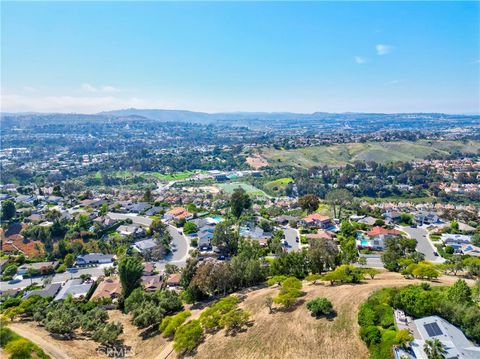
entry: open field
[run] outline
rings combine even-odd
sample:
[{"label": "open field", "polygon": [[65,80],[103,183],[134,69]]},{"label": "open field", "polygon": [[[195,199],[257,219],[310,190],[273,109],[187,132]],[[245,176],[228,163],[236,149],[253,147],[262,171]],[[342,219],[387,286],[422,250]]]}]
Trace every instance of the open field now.
[{"label": "open field", "polygon": [[[245,332],[232,336],[228,336],[222,331],[206,338],[205,342],[200,345],[194,358],[224,358],[227,352],[229,358],[299,358],[360,359],[369,357],[368,349],[358,335],[359,327],[357,323],[357,315],[359,306],[374,290],[385,287],[402,286],[420,281],[414,280],[407,280],[397,273],[386,273],[380,275],[373,280],[366,281],[362,284],[333,286],[326,284],[313,285],[304,283],[303,290],[306,294],[301,300],[300,304],[294,310],[286,312],[280,310],[270,315],[268,309],[265,305],[265,297],[277,295],[278,288],[267,288],[249,292],[240,307],[251,312],[254,325]],[[318,319],[313,318],[306,308],[305,302],[319,296],[326,297],[331,300],[337,313],[336,317],[332,321],[324,318]],[[456,278],[448,277],[442,277],[438,284],[453,284]]]},{"label": "open field", "polygon": [[358,143],[338,144],[330,146],[320,146],[289,150],[278,150],[271,148],[264,148],[261,155],[266,158],[271,166],[291,166],[307,168],[320,165],[324,165],[339,166],[356,161],[373,161],[381,163],[400,161],[409,161],[417,159],[422,159],[429,155],[436,153],[441,154],[447,154],[455,152],[476,153],[480,150],[480,142],[476,141],[470,141],[466,143],[459,141],[432,141],[423,140],[415,142],[404,141],[390,142],[376,142]]},{"label": "open field", "polygon": [[287,177],[289,178],[280,178],[270,182],[268,182],[263,186],[267,189],[274,192],[278,192],[280,190],[284,190],[289,183],[293,182],[293,178]]},{"label": "open field", "polygon": [[235,191],[234,190],[240,187],[246,191],[248,195],[257,196],[264,196],[265,192],[247,183],[233,182],[232,183],[228,183],[218,184],[218,188],[219,187],[228,193],[231,194]]},{"label": "open field", "polygon": [[[238,294],[242,300],[240,307],[251,312],[252,325],[247,331],[231,336],[226,336],[224,330],[212,335],[207,335],[203,343],[201,343],[193,357],[213,359],[230,358],[330,358],[335,359],[368,358],[368,350],[359,337],[357,319],[358,307],[374,290],[385,287],[402,286],[420,281],[406,279],[398,273],[384,272],[372,280],[366,280],[362,284],[331,286],[327,284],[312,285],[304,282],[303,290],[305,294],[294,309],[289,311],[278,310],[270,315],[265,304],[265,297],[277,295],[278,288],[274,287],[246,290]],[[16,321],[10,324],[11,329],[38,345],[53,358],[106,358],[104,354],[97,352],[98,344],[86,337],[73,340],[58,340],[49,335],[47,331],[33,322]],[[119,337],[130,350],[128,357],[147,359],[162,359],[179,357],[172,350],[172,341],[166,341],[159,334],[143,340],[140,331],[131,324],[130,317],[115,310],[109,312],[110,320],[120,321],[124,327],[124,333]],[[337,315],[333,320],[312,318],[306,308],[305,302],[319,296],[326,297],[332,301]],[[457,278],[444,276],[432,285],[451,285]],[[192,320],[197,318],[203,309],[192,309]]]}]

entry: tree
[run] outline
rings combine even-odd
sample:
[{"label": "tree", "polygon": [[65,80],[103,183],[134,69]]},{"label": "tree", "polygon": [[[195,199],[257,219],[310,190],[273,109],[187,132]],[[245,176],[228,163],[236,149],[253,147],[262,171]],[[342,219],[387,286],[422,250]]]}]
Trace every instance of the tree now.
[{"label": "tree", "polygon": [[178,313],[172,316],[166,316],[162,321],[160,325],[159,329],[165,338],[172,338],[175,334],[176,330],[191,316],[191,312],[187,310]]},{"label": "tree", "polygon": [[273,302],[281,305],[285,307],[285,308],[289,308],[293,306],[296,302],[297,298],[302,295],[301,290],[302,286],[302,282],[298,279],[293,277],[290,277],[282,282],[279,294],[273,298]]},{"label": "tree", "polygon": [[187,222],[186,222],[183,228],[184,233],[188,235],[194,233],[196,233],[198,229],[197,230],[197,225],[193,222],[189,221]]},{"label": "tree", "polygon": [[143,199],[144,202],[152,202],[153,198],[152,193],[150,188],[147,188],[144,194]]},{"label": "tree", "polygon": [[[353,198],[352,194],[348,190],[344,189],[333,189],[327,193],[326,197],[326,201],[331,205],[334,211],[334,216],[337,218],[341,218],[341,214],[342,208],[351,202]],[[339,208],[338,217],[337,216],[337,207]]]},{"label": "tree", "polygon": [[24,359],[31,358],[34,347],[33,343],[28,340],[24,338],[18,337],[20,338],[10,341],[5,347],[5,351],[9,353],[11,359]]},{"label": "tree", "polygon": [[141,282],[141,278],[143,271],[143,265],[141,261],[138,257],[123,257],[119,264],[118,269],[120,280],[122,287],[122,293],[124,298],[127,299],[134,289],[140,286]]},{"label": "tree", "polygon": [[331,240],[322,238],[310,240],[310,246],[307,251],[307,255],[309,267],[312,273],[321,273],[326,270],[333,268],[336,266],[339,253],[337,245]]},{"label": "tree", "polygon": [[[380,274],[381,273],[380,270],[373,268],[365,268],[361,271],[366,274],[370,276],[371,279],[374,279],[376,275]],[[363,256],[362,258],[364,258]]]},{"label": "tree", "polygon": [[401,347],[405,347],[409,345],[414,339],[414,338],[410,333],[408,329],[401,329],[399,330],[398,330],[396,335],[395,340]]},{"label": "tree", "polygon": [[434,339],[432,340],[426,340],[423,348],[425,352],[427,355],[428,359],[444,359],[447,352],[443,346],[442,342],[438,339]]},{"label": "tree", "polygon": [[216,225],[213,235],[212,242],[213,245],[218,247],[221,251],[227,255],[234,255],[237,253],[239,240],[238,233],[233,230],[231,223],[227,221],[223,221]]},{"label": "tree", "polygon": [[193,320],[179,327],[175,333],[173,346],[175,351],[181,353],[185,353],[192,352],[197,346],[203,338],[203,330],[200,324],[200,320]]},{"label": "tree", "polygon": [[267,296],[265,299],[265,304],[269,310],[270,315],[272,313],[273,299],[271,296]]},{"label": "tree", "polygon": [[319,317],[323,315],[327,316],[333,313],[333,308],[332,304],[328,299],[319,297],[307,302],[307,308],[314,316]]},{"label": "tree", "polygon": [[234,192],[231,197],[230,204],[231,210],[233,215],[238,219],[242,215],[243,211],[250,208],[252,203],[250,198],[246,192],[245,191],[245,190],[239,187],[240,188],[235,189]]},{"label": "tree", "polygon": [[70,267],[74,264],[75,260],[74,255],[70,253],[66,255],[64,259],[64,263],[66,267]]},{"label": "tree", "polygon": [[357,262],[358,262],[359,265],[363,266],[367,265],[367,261],[366,257],[362,256],[360,257],[359,257]]},{"label": "tree", "polygon": [[222,315],[219,324],[226,329],[227,334],[240,331],[248,322],[250,315],[250,313],[246,311],[238,309],[233,309]]},{"label": "tree", "polygon": [[455,282],[453,286],[449,287],[447,292],[447,296],[451,302],[456,303],[470,303],[472,300],[472,293],[470,288],[467,284],[464,279],[460,279]]},{"label": "tree", "polygon": [[1,217],[3,220],[7,220],[7,221],[11,219],[15,216],[16,212],[16,210],[14,202],[11,200],[6,200],[2,202],[1,211]]},{"label": "tree", "polygon": [[359,283],[363,278],[363,274],[362,269],[355,267],[351,265],[343,265],[338,267],[333,271],[326,273],[323,277],[323,281],[329,281],[332,285],[338,282],[343,283]]},{"label": "tree", "polygon": [[303,210],[308,212],[309,213],[315,212],[318,209],[319,205],[319,198],[316,196],[312,194],[307,194],[307,195],[300,197],[298,202],[302,209]]},{"label": "tree", "polygon": [[92,336],[93,340],[97,341],[104,345],[110,345],[114,344],[118,337],[123,331],[123,326],[121,323],[114,322],[101,325],[95,330]]}]

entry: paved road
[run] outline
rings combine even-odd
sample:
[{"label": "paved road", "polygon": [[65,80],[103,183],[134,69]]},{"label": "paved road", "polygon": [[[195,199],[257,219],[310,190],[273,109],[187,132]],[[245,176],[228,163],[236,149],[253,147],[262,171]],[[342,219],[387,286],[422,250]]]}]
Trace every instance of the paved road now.
[{"label": "paved road", "polygon": [[172,249],[176,249],[162,261],[157,262],[157,267],[163,269],[167,263],[176,265],[181,267],[185,266],[186,261],[189,256],[189,240],[183,234],[180,229],[175,227],[171,225],[168,225],[168,229],[172,237]]},{"label": "paved road", "polygon": [[428,238],[428,231],[421,227],[414,228],[410,227],[399,227],[399,229],[407,233],[413,239],[417,240],[417,245],[416,250],[424,254],[426,260],[439,263],[443,263],[445,261],[442,257],[434,255],[435,248]]},{"label": "paved road", "polygon": [[7,282],[0,282],[0,288],[2,291],[12,289],[22,289],[32,284],[33,283],[42,284],[44,279],[51,279],[51,283],[60,283],[72,278],[79,278],[83,274],[89,274],[93,277],[98,277],[104,274],[104,268],[108,267],[114,264],[102,264],[95,267],[83,268],[74,273],[67,272],[54,274],[49,276],[40,276],[38,277],[25,279],[18,283],[10,284]]},{"label": "paved road", "polygon": [[299,239],[299,234],[297,229],[295,229],[287,227],[284,230],[285,239],[288,243],[288,247],[286,247],[288,252],[296,251],[300,249],[300,243],[297,243],[296,240],[297,236]]},{"label": "paved road", "polygon": [[381,260],[381,256],[378,254],[360,254],[360,256],[366,257],[367,263],[366,267],[379,268],[384,268],[383,263]]}]

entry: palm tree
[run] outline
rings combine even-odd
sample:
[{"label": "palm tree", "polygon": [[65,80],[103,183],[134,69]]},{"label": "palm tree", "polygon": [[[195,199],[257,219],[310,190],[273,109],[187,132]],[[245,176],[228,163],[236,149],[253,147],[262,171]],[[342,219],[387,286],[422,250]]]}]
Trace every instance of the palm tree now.
[{"label": "palm tree", "polygon": [[435,340],[426,340],[423,348],[425,352],[427,355],[428,359],[445,359],[445,355],[447,352],[443,346],[442,342],[438,339],[433,339]]}]

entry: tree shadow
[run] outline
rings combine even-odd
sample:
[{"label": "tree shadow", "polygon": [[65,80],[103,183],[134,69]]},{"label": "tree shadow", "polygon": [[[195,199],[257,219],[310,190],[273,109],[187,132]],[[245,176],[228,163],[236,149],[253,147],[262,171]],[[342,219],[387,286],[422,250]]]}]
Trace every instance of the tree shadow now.
[{"label": "tree shadow", "polygon": [[145,340],[160,334],[159,327],[159,325],[157,324],[146,328],[137,335],[143,339],[141,340]]},{"label": "tree shadow", "polygon": [[316,315],[313,313],[311,313],[311,316],[315,318],[317,320],[324,318],[328,320],[328,321],[332,321],[336,318],[337,314],[338,313],[334,310],[330,313],[326,314]]}]

